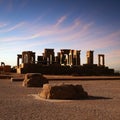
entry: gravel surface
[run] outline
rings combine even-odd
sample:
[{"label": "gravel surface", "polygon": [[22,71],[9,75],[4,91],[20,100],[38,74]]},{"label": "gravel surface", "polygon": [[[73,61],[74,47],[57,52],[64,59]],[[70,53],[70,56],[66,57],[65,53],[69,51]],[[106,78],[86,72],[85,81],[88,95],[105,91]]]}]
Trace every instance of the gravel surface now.
[{"label": "gravel surface", "polygon": [[0,120],[120,120],[120,80],[112,80],[86,81],[71,81],[50,81],[50,84],[68,83],[71,84],[82,84],[84,88],[85,91],[87,91],[90,97],[86,100],[44,100],[39,98],[38,94],[41,90],[41,88],[27,88],[22,86],[22,82],[13,82],[12,83],[10,79],[0,79]]}]

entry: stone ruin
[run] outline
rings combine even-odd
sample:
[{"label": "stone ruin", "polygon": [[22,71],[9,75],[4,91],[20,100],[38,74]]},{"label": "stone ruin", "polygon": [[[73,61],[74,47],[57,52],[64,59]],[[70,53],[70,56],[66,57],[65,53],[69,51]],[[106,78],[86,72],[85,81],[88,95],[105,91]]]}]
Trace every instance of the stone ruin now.
[{"label": "stone ruin", "polygon": [[44,83],[45,84],[49,82],[48,81],[41,73],[29,73],[25,74],[25,77],[23,82],[23,86],[30,87],[42,87]]},{"label": "stone ruin", "polygon": [[[91,50],[86,52],[86,56],[87,60],[86,64],[81,65],[80,50],[65,49],[61,49],[60,52],[57,53],[57,56],[55,56],[54,49],[45,49],[43,55],[41,56],[37,56],[37,61],[35,60],[36,56],[35,57],[35,52],[29,51],[23,51],[22,54],[18,54],[17,57],[17,69],[16,67],[17,73],[34,73],[51,74],[61,74],[74,75],[72,74],[79,75],[114,75],[114,69],[110,69],[106,66],[105,65],[105,55],[103,54],[98,54],[98,64],[94,64],[94,51]],[[20,65],[20,61],[21,59],[21,63]]]},{"label": "stone ruin", "polygon": [[10,65],[6,65],[4,64],[6,63],[2,62],[1,61],[0,72],[11,72],[11,66]]},{"label": "stone ruin", "polygon": [[81,86],[83,85],[75,85],[69,84],[71,85],[67,84],[57,85],[51,86],[50,84],[47,84],[43,85],[42,91],[39,93],[39,97],[45,99],[54,99],[69,100],[74,100],[83,99],[87,99],[88,97],[88,93],[84,91],[83,87]]}]

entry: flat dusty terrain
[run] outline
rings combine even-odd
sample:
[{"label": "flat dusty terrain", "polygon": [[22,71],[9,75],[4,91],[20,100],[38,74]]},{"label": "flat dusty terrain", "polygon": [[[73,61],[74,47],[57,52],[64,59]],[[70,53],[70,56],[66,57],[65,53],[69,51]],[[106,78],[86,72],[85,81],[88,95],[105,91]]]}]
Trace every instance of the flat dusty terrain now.
[{"label": "flat dusty terrain", "polygon": [[88,80],[90,81],[84,80],[70,80],[64,81],[60,80],[54,81],[50,81],[50,84],[68,83],[71,84],[81,84],[91,97],[89,99],[85,100],[62,100],[64,101],[56,100],[43,100],[38,97],[38,92],[40,92],[42,88],[30,88],[22,87],[22,82],[13,82],[12,83],[10,79],[0,79],[0,120],[120,120],[120,80]]}]

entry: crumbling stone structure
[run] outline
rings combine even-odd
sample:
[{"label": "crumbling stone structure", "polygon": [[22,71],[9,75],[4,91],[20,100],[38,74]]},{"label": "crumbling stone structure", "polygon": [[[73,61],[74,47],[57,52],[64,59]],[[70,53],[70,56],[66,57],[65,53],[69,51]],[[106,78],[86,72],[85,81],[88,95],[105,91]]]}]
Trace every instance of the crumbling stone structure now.
[{"label": "crumbling stone structure", "polygon": [[57,63],[64,66],[80,65],[80,50],[76,50],[66,49],[61,49],[60,52],[57,53],[57,56],[53,55],[56,53],[54,53],[54,49],[45,49],[43,55],[44,56],[38,56],[38,63],[42,64],[49,65],[56,63]]},{"label": "crumbling stone structure", "polygon": [[25,51],[21,53],[23,54],[22,55],[20,54],[17,55],[17,66],[21,65],[20,64],[20,59],[22,59],[22,63],[25,64],[25,63],[30,64],[28,63],[34,64],[35,62],[35,52],[29,51]]},{"label": "crumbling stone structure", "polygon": [[43,55],[43,59],[47,65],[53,64],[55,60],[54,53],[54,49],[45,49]]},{"label": "crumbling stone structure", "polygon": [[22,55],[18,54],[17,57],[17,67],[19,67],[20,63],[20,59],[22,59]]},{"label": "crumbling stone structure", "polygon": [[34,64],[35,62],[35,52],[29,51],[24,51],[22,54],[22,63],[29,63]]},{"label": "crumbling stone structure", "polygon": [[94,64],[93,57],[93,52],[95,51],[87,51],[86,55],[87,59],[87,64],[90,65]]},{"label": "crumbling stone structure", "polygon": [[76,50],[66,49],[61,49],[61,52],[57,55],[59,55],[58,59],[60,60],[60,64],[63,65],[70,65],[68,66],[76,65],[80,65],[80,50]]},{"label": "crumbling stone structure", "polygon": [[5,65],[5,63],[3,62],[1,62],[1,66],[4,67]]},{"label": "crumbling stone structure", "polygon": [[11,70],[11,66],[10,65],[6,65],[4,64],[6,63],[2,62],[1,61],[0,72],[10,72]]},{"label": "crumbling stone structure", "polygon": [[[17,55],[17,73],[34,73],[51,74],[67,74],[84,75],[113,75],[114,73],[114,69],[109,69],[109,68],[105,66],[105,61],[104,56],[103,54],[99,54],[98,57],[98,65],[96,64],[94,64],[94,51],[87,51],[86,55],[87,59],[87,63],[82,65],[80,63],[80,52],[82,51],[78,50],[66,49],[61,49],[60,52],[57,53],[57,56],[55,56],[54,49],[45,49],[43,54],[42,56],[38,56],[37,61],[36,63],[35,60],[35,52],[30,51],[26,51],[22,52],[22,55],[20,54]],[[20,58],[22,62],[22,64],[20,64],[20,63]]]},{"label": "crumbling stone structure", "polygon": [[99,54],[98,57],[98,66],[105,66],[105,58],[104,54]]}]

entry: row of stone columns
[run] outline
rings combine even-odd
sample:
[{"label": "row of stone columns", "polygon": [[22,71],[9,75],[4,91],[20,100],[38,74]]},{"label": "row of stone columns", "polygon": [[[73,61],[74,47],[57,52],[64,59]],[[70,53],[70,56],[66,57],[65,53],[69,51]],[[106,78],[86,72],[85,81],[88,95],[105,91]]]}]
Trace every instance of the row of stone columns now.
[{"label": "row of stone columns", "polygon": [[[56,62],[60,63],[60,64],[72,66],[73,65],[80,65],[80,50],[63,49],[62,50],[61,48],[61,52],[59,52],[58,56],[56,57],[58,57]],[[35,53],[31,51],[26,51],[22,52],[22,55],[20,54],[17,55],[17,65],[18,67],[20,63],[20,59],[22,59],[22,63],[35,63]],[[46,60],[47,64],[53,64],[54,60],[55,60],[54,57],[54,49],[45,49],[45,51],[43,55],[44,60]],[[91,64],[90,65],[94,64],[93,61],[94,63],[93,58],[93,52],[95,51],[87,51],[86,55],[87,59],[87,64]],[[98,57],[98,66],[104,66],[105,64],[105,59],[104,54],[99,54]]]},{"label": "row of stone columns", "polygon": [[[95,51],[87,51],[86,55],[87,59],[87,64],[91,65],[94,64],[94,60],[93,59],[94,55],[93,52]],[[98,66],[105,66],[105,59],[104,54],[98,54]]]},{"label": "row of stone columns", "polygon": [[26,51],[22,52],[22,55],[20,54],[17,55],[17,66],[21,65],[20,64],[20,58],[22,61],[22,63],[33,63],[34,65],[35,61],[35,52],[29,51]]},{"label": "row of stone columns", "polygon": [[54,49],[44,49],[43,58],[44,61],[47,62],[47,65],[52,64],[53,64],[55,56],[54,55]]},{"label": "row of stone columns", "polygon": [[59,54],[60,64],[72,66],[70,65],[80,65],[80,50],[76,50],[66,49],[61,49],[61,52]]}]

